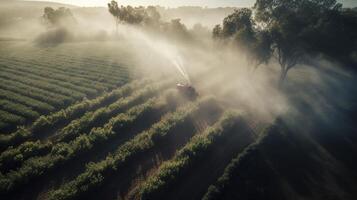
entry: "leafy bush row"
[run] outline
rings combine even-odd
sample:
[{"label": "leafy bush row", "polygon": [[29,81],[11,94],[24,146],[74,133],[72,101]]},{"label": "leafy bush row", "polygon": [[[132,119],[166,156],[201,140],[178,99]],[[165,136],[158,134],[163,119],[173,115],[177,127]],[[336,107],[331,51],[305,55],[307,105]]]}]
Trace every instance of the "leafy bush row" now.
[{"label": "leafy bush row", "polygon": [[57,94],[37,88],[32,87],[18,82],[5,80],[4,79],[0,79],[0,88],[14,92],[24,96],[30,97],[30,98],[38,100],[42,102],[45,102],[55,107],[62,107],[68,105],[74,101],[74,99],[72,99],[66,96],[59,94]]},{"label": "leafy bush row", "polygon": [[127,113],[123,113],[113,118],[102,128],[95,128],[88,134],[83,134],[72,141],[68,143],[62,143],[62,142],[54,144],[51,151],[47,156],[41,157],[35,157],[24,162],[21,168],[16,171],[12,171],[7,174],[0,177],[1,186],[0,191],[5,192],[11,191],[22,185],[26,184],[32,179],[36,177],[42,176],[51,170],[78,157],[84,153],[88,153],[106,142],[110,141],[113,137],[120,136],[120,132],[126,128],[133,126],[136,122],[140,120],[142,116],[149,112],[154,112],[163,108],[168,102],[154,98],[145,103],[130,109]]},{"label": "leafy bush row", "polygon": [[90,131],[94,127],[100,127],[109,120],[112,116],[124,111],[129,108],[139,103],[140,103],[153,96],[158,92],[168,87],[167,81],[163,83],[153,84],[145,87],[132,93],[132,95],[125,98],[121,98],[112,104],[106,107],[101,108],[95,111],[85,113],[85,115],[78,119],[73,121],[61,130],[58,134],[60,141],[66,142],[71,140],[76,137],[80,134]]},{"label": "leafy bush row", "polygon": [[241,167],[241,163],[244,163],[248,159],[259,151],[259,146],[268,141],[272,134],[270,134],[274,132],[279,129],[278,124],[274,124],[269,127],[265,129],[263,135],[256,141],[250,145],[241,153],[228,164],[220,178],[213,184],[209,187],[206,193],[202,199],[205,200],[225,199],[223,195],[227,192],[232,192],[236,193],[238,191],[234,187],[234,181],[239,173]]},{"label": "leafy bush row", "polygon": [[24,96],[18,94],[13,92],[0,89],[0,98],[2,99],[6,99],[15,102],[17,102],[30,107],[39,112],[46,113],[54,110],[54,107],[51,106],[46,103],[41,102],[37,100]]},{"label": "leafy bush row", "polygon": [[[18,65],[30,64],[32,66],[36,67],[40,69],[44,69],[47,71],[51,71],[76,77],[80,77],[96,81],[100,81],[101,83],[105,83],[113,85],[117,85],[117,81],[113,81],[118,79],[123,80],[121,79],[128,76],[126,68],[121,68],[115,71],[115,73],[111,72],[103,71],[103,67],[107,66],[100,66],[96,65],[93,69],[89,68],[87,63],[82,61],[76,62],[71,61],[70,59],[66,58],[66,60],[60,59],[56,59],[51,58],[51,60],[47,61],[42,59],[41,62],[28,60],[29,59],[23,60],[19,60],[18,58],[14,58],[3,63],[7,64],[9,63],[15,63]],[[64,68],[65,65],[70,65],[70,67]],[[77,67],[77,65],[81,65],[86,67]],[[54,62],[57,65],[53,65]],[[104,77],[105,78],[99,78]]]},{"label": "leafy bush row", "polygon": [[45,153],[49,152],[53,144],[49,142],[43,143],[39,141],[34,142],[30,141],[26,142],[17,148],[11,148],[4,152],[0,155],[0,167],[1,171],[3,174],[11,169],[13,169],[18,166],[25,160],[31,157],[44,155]]},{"label": "leafy bush row", "polygon": [[49,82],[45,80],[38,80],[33,78],[25,77],[18,76],[11,73],[3,72],[0,75],[3,78],[9,80],[22,83],[33,87],[57,93],[64,95],[69,96],[75,99],[81,99],[86,96],[85,95],[85,94],[71,90],[67,88],[58,86],[58,85]]},{"label": "leafy bush row", "polygon": [[13,124],[17,124],[24,123],[25,122],[25,118],[22,117],[5,111],[0,110],[0,121],[3,122],[10,124],[9,125]]},{"label": "leafy bush row", "polygon": [[0,109],[17,115],[25,117],[27,119],[33,120],[39,117],[39,113],[24,105],[12,102],[4,99],[0,99]]},{"label": "leafy bush row", "polygon": [[66,77],[62,80],[57,80],[49,76],[48,76],[46,71],[42,72],[42,75],[38,75],[31,72],[33,70],[25,69],[16,69],[6,68],[6,69],[2,67],[2,73],[7,73],[12,75],[10,76],[14,76],[25,77],[30,79],[44,81],[48,83],[66,88],[72,91],[75,91],[82,94],[86,95],[93,96],[97,94],[97,90],[90,88],[93,86],[89,87],[86,87],[72,83],[68,81],[68,77]]},{"label": "leafy bush row", "polygon": [[209,151],[210,147],[212,147],[218,138],[222,137],[231,130],[240,117],[239,113],[229,112],[225,112],[219,121],[214,124],[213,127],[209,128],[202,134],[194,136],[180,151],[178,151],[173,159],[162,164],[157,172],[153,175],[149,177],[139,190],[140,194],[140,199],[158,199],[171,187],[173,187],[180,177],[183,177],[184,173],[190,170],[190,167],[194,166],[194,164],[198,162],[203,155]]},{"label": "leafy bush row", "polygon": [[54,200],[76,199],[85,193],[103,184],[110,176],[133,158],[140,154],[151,150],[161,141],[159,140],[167,137],[174,128],[185,123],[193,113],[197,112],[202,104],[206,103],[211,99],[204,99],[194,103],[190,103],[174,112],[164,116],[161,121],[155,124],[148,130],[141,133],[131,140],[120,146],[114,154],[108,155],[106,159],[96,163],[90,163],[85,171],[70,182],[64,184],[58,189],[50,192],[49,199]]},{"label": "leafy bush row", "polygon": [[149,80],[145,80],[141,81],[135,81],[111,92],[105,94],[97,98],[90,100],[85,100],[81,102],[68,107],[52,114],[46,116],[42,116],[33,123],[31,127],[27,128],[20,127],[16,132],[9,135],[0,135],[0,149],[4,149],[10,146],[19,144],[27,139],[34,137],[38,137],[36,135],[46,132],[53,128],[56,128],[62,124],[66,124],[77,118],[81,116],[88,111],[94,110],[100,107],[111,103],[122,97],[130,94],[137,88],[141,86],[150,82]]},{"label": "leafy bush row", "polygon": [[10,64],[12,63],[7,63],[6,66],[1,65],[3,70],[5,70],[11,72],[25,72],[30,74],[55,80],[65,82],[72,83],[79,87],[77,88],[82,88],[86,89],[82,92],[94,91],[95,90],[102,91],[107,88],[111,86],[107,84],[98,82],[94,84],[93,85],[94,82],[85,78],[73,76],[73,74],[63,74],[57,70],[54,70],[50,67],[43,68],[36,66],[38,65],[31,66],[24,64],[16,65]]},{"label": "leafy bush row", "polygon": [[[94,144],[90,146],[91,147],[86,149],[88,152],[95,144],[99,143],[98,141],[99,139],[102,143],[113,137],[120,136],[117,132],[129,129],[135,123],[141,120],[146,116],[148,117],[151,115],[148,113],[158,113],[161,111],[167,112],[167,108],[174,107],[178,104],[173,102],[174,94],[170,89],[159,99],[155,98],[150,99],[146,103],[130,108],[127,113],[122,113],[117,116],[112,118],[103,128],[96,128],[91,131],[88,135],[79,136],[74,144],[79,143],[78,141],[86,141]],[[0,157],[10,155],[14,158],[20,156],[21,156],[22,160],[17,160],[16,165],[9,165],[5,170],[14,169],[10,166],[20,166],[23,161],[31,157],[25,157],[19,154],[23,154],[23,149],[26,149],[26,154],[31,155],[42,156],[40,155],[36,155],[37,148],[26,148],[30,144],[39,144],[43,146],[47,146],[52,147],[57,142],[62,145],[59,141],[54,142],[41,143],[37,142],[26,142],[16,148],[11,148],[4,152]],[[50,153],[52,148],[46,148],[46,151],[41,151],[42,155]],[[8,160],[12,160],[9,157]],[[89,145],[89,143],[86,144]]]}]

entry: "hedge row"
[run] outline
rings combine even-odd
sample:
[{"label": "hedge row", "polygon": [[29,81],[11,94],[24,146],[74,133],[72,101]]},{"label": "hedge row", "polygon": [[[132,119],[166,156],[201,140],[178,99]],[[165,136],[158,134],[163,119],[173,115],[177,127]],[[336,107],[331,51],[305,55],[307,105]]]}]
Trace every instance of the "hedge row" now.
[{"label": "hedge row", "polygon": [[67,143],[62,142],[54,144],[50,153],[46,156],[33,158],[24,162],[21,168],[16,171],[11,171],[0,178],[0,189],[1,193],[4,193],[12,191],[21,186],[27,183],[31,180],[36,177],[42,176],[49,171],[54,169],[60,165],[67,163],[83,154],[91,151],[95,148],[100,146],[114,137],[119,136],[121,130],[134,125],[146,113],[162,109],[163,106],[166,106],[167,102],[154,98],[143,104],[132,108],[126,113],[120,114],[112,119],[102,128],[95,128],[88,134],[84,134]]},{"label": "hedge row", "polygon": [[176,182],[181,178],[184,177],[185,172],[190,171],[190,167],[192,167],[199,162],[200,158],[206,154],[219,138],[223,137],[226,133],[230,132],[236,123],[236,122],[240,120],[240,114],[232,112],[225,112],[219,121],[214,124],[213,127],[209,128],[202,134],[194,136],[181,150],[176,153],[175,157],[171,160],[163,163],[155,174],[149,177],[139,190],[140,192],[140,199],[158,199],[162,198],[162,195],[166,193],[169,188],[174,187]]},{"label": "hedge row", "polygon": [[11,134],[7,135],[0,135],[0,148],[1,150],[11,146],[17,145],[24,141],[33,137],[37,137],[42,134],[49,131],[51,129],[55,129],[61,125],[66,124],[77,118],[81,116],[86,112],[94,110],[98,108],[112,103],[118,99],[125,96],[129,95],[136,89],[152,81],[148,80],[143,80],[141,81],[135,81],[101,96],[91,100],[85,100],[81,102],[68,107],[52,114],[46,116],[42,116],[35,121],[29,128],[20,128],[15,132]]},{"label": "hedge row", "polygon": [[121,112],[125,111],[129,108],[133,106],[143,102],[148,98],[152,97],[160,91],[164,89],[168,86],[167,82],[164,83],[154,84],[147,86],[142,89],[135,91],[132,95],[125,98],[121,98],[112,104],[106,107],[101,108],[95,111],[85,113],[85,115],[78,119],[73,121],[64,128],[58,133],[59,137],[59,140],[65,142],[69,141],[83,133],[89,131],[94,127],[100,127],[109,120],[112,116],[116,115]]},{"label": "hedge row", "polygon": [[172,113],[170,113],[163,117],[161,121],[153,125],[149,130],[145,131],[123,145],[120,146],[114,154],[108,155],[106,159],[96,163],[92,163],[88,165],[86,171],[77,176],[74,180],[64,184],[58,189],[50,192],[49,199],[54,200],[76,199],[82,197],[80,196],[99,186],[105,182],[107,178],[110,178],[115,171],[119,170],[121,166],[125,165],[128,162],[134,157],[152,149],[161,141],[159,140],[169,135],[174,128],[185,123],[195,112],[198,112],[201,105],[210,101],[212,99],[203,99],[185,106]]}]

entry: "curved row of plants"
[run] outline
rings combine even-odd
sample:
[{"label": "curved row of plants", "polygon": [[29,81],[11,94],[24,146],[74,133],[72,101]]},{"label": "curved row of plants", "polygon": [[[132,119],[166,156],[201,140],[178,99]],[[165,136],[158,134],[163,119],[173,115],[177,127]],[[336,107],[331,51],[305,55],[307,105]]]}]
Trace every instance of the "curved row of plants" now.
[{"label": "curved row of plants", "polygon": [[42,89],[32,87],[25,84],[13,81],[6,80],[0,78],[0,87],[1,89],[10,91],[39,101],[48,103],[50,105],[54,107],[63,107],[72,103],[76,100],[64,95],[53,93],[49,91],[46,91]]},{"label": "curved row of plants", "polygon": [[53,111],[55,108],[52,106],[48,104],[31,98],[24,96],[18,94],[13,92],[0,89],[0,98],[2,99],[6,99],[13,102],[17,102],[21,104],[25,105],[32,108],[37,111],[43,113],[48,113],[49,111]]},{"label": "curved row of plants", "polygon": [[[121,135],[115,132],[126,130],[133,126],[138,122],[147,116],[148,118],[150,114],[158,113],[162,113],[167,112],[181,103],[175,101],[175,94],[171,90],[167,90],[160,98],[153,98],[142,104],[135,106],[130,109],[125,113],[122,113],[115,117],[109,120],[102,128],[98,128],[92,129],[90,133],[87,135],[78,136],[82,139],[80,140],[88,139],[87,142],[98,143],[94,140],[100,139],[102,143],[114,137]],[[13,170],[18,166],[21,166],[24,161],[32,156],[40,156],[45,155],[50,153],[53,145],[60,145],[64,144],[60,141],[55,141],[43,143],[37,142],[26,142],[18,147],[16,148],[11,148],[4,152],[0,157],[0,161],[4,159],[4,164],[0,165],[0,169],[3,169],[2,172],[8,172],[10,169]],[[38,149],[42,149],[41,155],[37,155]],[[102,137],[96,137],[96,134],[101,134]],[[37,144],[37,148],[33,147]],[[45,149],[43,147],[51,147]],[[22,159],[18,159],[19,156]]]},{"label": "curved row of plants", "polygon": [[44,80],[38,80],[31,78],[18,76],[11,73],[6,73],[1,72],[0,77],[4,78],[4,79],[22,83],[33,87],[42,89],[68,96],[78,100],[83,98],[84,96],[85,98],[85,94],[71,90],[67,88],[51,83],[48,82]]},{"label": "curved row of plants", "polygon": [[[88,81],[95,81],[99,80],[99,77],[103,76],[109,79],[107,80],[98,81],[103,84],[114,85],[115,85],[115,81],[111,80],[110,79],[110,78],[114,78],[114,74],[105,74],[107,73],[102,71],[102,73],[99,72],[100,70],[95,73],[92,73],[90,69],[81,67],[81,68],[76,69],[75,67],[75,63],[68,68],[64,68],[62,64],[71,64],[71,62],[67,60],[69,59],[59,61],[59,62],[55,59],[50,61],[52,63],[48,63],[43,60],[41,60],[41,62],[36,61],[32,62],[28,60],[23,60],[13,59],[11,60],[7,60],[3,63],[8,66],[11,65],[15,65],[21,67],[26,67],[31,66],[31,68],[36,69],[36,71],[40,70],[44,70],[47,72],[54,73],[58,73],[59,75],[82,79]],[[115,78],[121,77],[119,78],[123,78],[127,76],[127,73],[122,74],[121,71],[123,70],[118,70],[116,75],[120,75]],[[57,64],[53,65],[54,61]]]},{"label": "curved row of plants", "polygon": [[[69,73],[76,76],[91,76],[95,81],[95,77],[102,76],[106,77],[105,82],[115,84],[114,79],[119,77],[120,78],[127,77],[129,69],[124,67],[119,67],[115,68],[111,67],[108,67],[108,64],[103,64],[103,61],[99,63],[94,64],[86,59],[85,60],[71,59],[67,56],[64,58],[66,59],[54,57],[56,58],[51,57],[47,60],[42,58],[40,63],[38,60],[33,60],[30,58],[21,58],[21,61],[18,57],[14,57],[10,59],[8,57],[5,61],[5,63],[12,62],[16,62],[20,65],[24,63],[28,64],[32,66],[33,65],[45,68],[49,68],[59,70],[61,72]],[[52,63],[56,63],[55,65]]]},{"label": "curved row of plants", "polygon": [[12,148],[4,152],[0,155],[0,170],[2,174],[3,174],[7,173],[10,169],[14,169],[19,166],[26,160],[31,157],[44,155],[50,151],[52,147],[52,143],[46,142],[47,143],[42,143],[39,141],[34,141],[36,142],[28,141],[30,142],[26,142],[22,145],[17,148]]},{"label": "curved row of plants", "polygon": [[39,113],[35,111],[33,111],[30,107],[17,103],[4,99],[0,99],[0,110],[2,110],[18,115],[31,120],[35,119],[39,117]]},{"label": "curved row of plants", "polygon": [[153,84],[146,86],[142,89],[135,91],[129,96],[125,98],[121,98],[112,104],[106,107],[101,108],[95,111],[85,113],[80,119],[74,120],[60,131],[59,130],[58,137],[59,141],[67,142],[78,136],[78,135],[89,131],[94,127],[99,127],[108,121],[111,117],[120,113],[121,112],[125,111],[129,108],[143,102],[147,99],[154,96],[160,91],[166,89],[171,81],[162,82],[164,83],[159,83]]},{"label": "curved row of plants", "polygon": [[45,68],[41,68],[36,66],[27,67],[27,65],[12,65],[11,63],[7,63],[7,65],[3,66],[4,65],[0,65],[3,70],[6,70],[10,72],[17,71],[26,72],[37,76],[44,77],[55,80],[67,82],[75,84],[78,86],[86,88],[94,89],[98,91],[103,91],[103,90],[114,86],[109,84],[100,82],[96,82],[87,78],[80,77],[76,77],[70,74],[63,74],[57,70],[53,70],[53,69],[49,67]]},{"label": "curved row of plants", "polygon": [[155,124],[149,129],[141,133],[131,140],[120,146],[115,153],[109,155],[102,161],[95,163],[91,163],[83,173],[79,175],[73,180],[64,184],[58,189],[50,192],[49,199],[54,200],[76,199],[79,198],[86,193],[101,185],[117,171],[128,162],[137,156],[153,149],[162,139],[166,137],[177,127],[184,124],[188,121],[193,114],[199,111],[202,105],[211,102],[213,98],[205,98],[194,102],[192,102],[176,110],[175,112],[169,113],[163,117],[161,121]]},{"label": "curved row of plants", "polygon": [[216,143],[219,138],[223,137],[230,132],[236,123],[241,120],[241,116],[239,113],[228,111],[223,114],[219,121],[215,123],[212,127],[208,128],[204,133],[195,136],[180,150],[176,154],[174,158],[169,161],[163,163],[160,167],[157,172],[148,178],[142,185],[139,190],[140,199],[161,199],[163,194],[165,194],[169,188],[174,187],[176,182],[181,178],[184,177],[185,172],[189,171],[212,147]]},{"label": "curved row of plants", "polygon": [[6,174],[2,174],[0,178],[0,189],[1,193],[5,193],[10,192],[19,187],[24,185],[33,179],[42,176],[48,172],[84,154],[92,151],[96,148],[109,141],[114,137],[120,136],[121,130],[125,130],[127,128],[135,125],[145,114],[163,109],[163,107],[167,106],[166,95],[165,98],[157,99],[159,98],[152,98],[145,103],[132,108],[125,113],[120,114],[112,119],[105,125],[101,128],[94,128],[87,134],[83,134],[68,143],[61,142],[53,144],[49,142],[52,147],[51,151],[48,155],[41,157],[36,157],[26,160],[18,170],[10,172]]},{"label": "curved row of plants", "polygon": [[[90,88],[93,86],[87,87],[89,86],[86,87],[72,83],[65,79],[63,80],[57,80],[52,78],[45,75],[38,75],[28,71],[32,71],[31,70],[27,70],[27,72],[25,70],[21,69],[21,71],[16,69],[1,67],[1,70],[3,74],[7,74],[13,76],[28,78],[33,80],[37,80],[46,82],[50,84],[57,85],[58,87],[62,87],[85,95],[86,96],[93,96],[97,94],[97,90]],[[45,73],[47,72],[42,72]]]},{"label": "curved row of plants", "polygon": [[150,80],[144,80],[140,81],[135,81],[101,96],[91,100],[87,99],[83,101],[68,107],[52,114],[46,116],[42,116],[35,121],[30,127],[26,128],[23,127],[18,129],[17,131],[11,134],[7,135],[0,135],[0,151],[10,146],[15,146],[23,142],[28,139],[35,138],[44,133],[50,131],[48,130],[56,129],[62,125],[68,124],[73,120],[81,116],[87,112],[112,103],[118,99],[131,94],[135,90],[140,87],[150,82]]},{"label": "curved row of plants", "polygon": [[3,129],[10,128],[15,125],[21,124],[25,122],[25,118],[8,112],[0,110],[0,122],[4,123],[3,124]]},{"label": "curved row of plants", "polygon": [[226,194],[232,192],[236,196],[237,189],[236,191],[234,180],[238,178],[237,174],[239,174],[241,170],[241,167],[245,168],[242,164],[248,159],[259,151],[259,146],[267,142],[272,135],[272,133],[279,129],[279,124],[275,123],[269,127],[264,130],[263,134],[260,138],[250,145],[241,153],[229,163],[222,174],[215,183],[210,186],[202,199],[205,200],[212,200],[227,199],[224,198]]}]

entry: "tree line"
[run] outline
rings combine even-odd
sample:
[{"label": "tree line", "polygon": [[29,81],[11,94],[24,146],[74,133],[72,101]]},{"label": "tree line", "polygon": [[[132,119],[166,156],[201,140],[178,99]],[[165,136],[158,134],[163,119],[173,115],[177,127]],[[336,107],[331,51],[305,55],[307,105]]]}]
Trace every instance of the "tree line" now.
[{"label": "tree line", "polygon": [[357,61],[356,57],[357,49],[357,14],[356,9],[344,9],[341,4],[334,0],[328,0],[324,1],[318,0],[257,0],[253,8],[247,8],[237,9],[230,15],[224,18],[222,25],[216,25],[213,30],[213,38],[226,42],[229,41],[236,45],[238,45],[247,52],[247,59],[255,64],[256,67],[263,63],[267,63],[272,60],[276,60],[279,64],[281,68],[280,82],[284,81],[287,75],[288,71],[299,64],[309,64],[314,57],[321,56],[339,62],[348,66],[356,67]]}]

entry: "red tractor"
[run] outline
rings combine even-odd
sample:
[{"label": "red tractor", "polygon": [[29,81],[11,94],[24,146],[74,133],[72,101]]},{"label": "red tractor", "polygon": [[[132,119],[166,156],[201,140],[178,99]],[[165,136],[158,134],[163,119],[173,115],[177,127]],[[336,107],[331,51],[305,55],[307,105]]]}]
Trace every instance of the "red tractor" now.
[{"label": "red tractor", "polygon": [[190,99],[196,99],[198,95],[198,94],[194,87],[191,86],[187,84],[178,83],[176,86],[179,92],[185,96],[186,97]]}]

